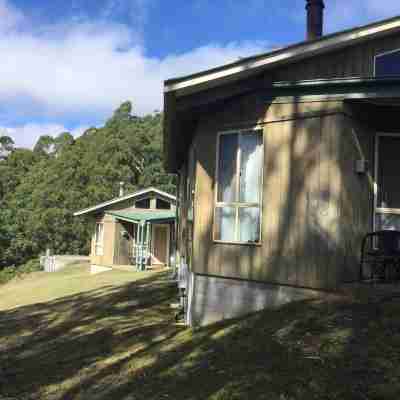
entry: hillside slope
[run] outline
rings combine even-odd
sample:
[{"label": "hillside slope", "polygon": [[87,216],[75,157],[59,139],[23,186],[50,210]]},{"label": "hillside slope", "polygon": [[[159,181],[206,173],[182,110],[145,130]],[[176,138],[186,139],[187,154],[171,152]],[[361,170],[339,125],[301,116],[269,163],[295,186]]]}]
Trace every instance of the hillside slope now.
[{"label": "hillside slope", "polygon": [[400,319],[400,300],[394,297],[372,301],[337,300],[328,302],[310,301],[289,305],[279,310],[262,312],[240,319],[217,324],[195,331],[174,325],[170,302],[175,301],[176,290],[164,274],[146,275],[115,271],[91,277],[85,269],[76,269],[53,274],[40,274],[31,279],[5,286],[0,302],[0,395],[17,399],[98,399],[144,399],[267,399],[271,400],[324,399],[358,400],[373,399],[397,399],[400,391]]}]

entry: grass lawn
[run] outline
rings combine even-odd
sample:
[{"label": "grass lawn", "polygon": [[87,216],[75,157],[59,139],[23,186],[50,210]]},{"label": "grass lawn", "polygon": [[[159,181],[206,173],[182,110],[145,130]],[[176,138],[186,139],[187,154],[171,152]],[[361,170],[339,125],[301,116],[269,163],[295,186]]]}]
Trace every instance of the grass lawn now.
[{"label": "grass lawn", "polygon": [[116,271],[91,276],[85,267],[76,267],[54,274],[36,273],[29,277],[0,286],[0,399],[99,399],[126,400],[147,399],[252,399],[285,400],[310,399],[399,399],[400,388],[400,299],[395,297],[371,300],[337,299],[323,302],[315,300],[292,304],[275,311],[266,311],[193,331],[175,325],[169,304],[175,301],[176,292],[164,273],[139,273]]}]

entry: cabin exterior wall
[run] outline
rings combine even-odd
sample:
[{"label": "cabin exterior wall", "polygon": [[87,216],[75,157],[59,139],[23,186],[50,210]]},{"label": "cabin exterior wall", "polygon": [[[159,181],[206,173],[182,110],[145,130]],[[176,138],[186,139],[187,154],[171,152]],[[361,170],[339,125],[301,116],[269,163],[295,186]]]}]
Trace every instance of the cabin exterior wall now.
[{"label": "cabin exterior wall", "polygon": [[[361,101],[355,104],[345,100],[334,100],[323,93],[316,97],[301,96],[300,88],[298,97],[266,99],[274,82],[294,83],[299,81],[340,78],[369,78],[374,76],[374,60],[377,55],[400,48],[400,34],[396,33],[388,36],[372,39],[345,48],[265,71],[237,82],[228,82],[223,86],[210,87],[202,92],[176,98],[175,106],[185,135],[191,132],[191,144],[187,149],[188,135],[177,153],[186,155],[180,166],[179,216],[178,239],[180,253],[191,260],[192,286],[188,320],[193,324],[203,324],[291,301],[313,296],[326,290],[336,289],[342,283],[359,279],[359,256],[362,237],[374,228],[375,144],[377,132],[400,132],[398,120],[398,107],[384,107],[390,103]],[[260,127],[263,131],[264,155],[261,244],[235,244],[214,242],[213,234],[216,179],[217,137],[219,132]],[[193,237],[190,239],[190,205],[187,192],[191,152],[195,154],[194,180],[195,184],[193,223]],[[356,173],[356,162],[364,159],[368,168],[364,173]],[[183,118],[193,110],[193,121]],[[276,93],[285,85],[276,85],[273,89]],[[192,249],[188,244],[191,239],[193,244]]]},{"label": "cabin exterior wall", "polygon": [[114,218],[106,214],[100,216],[96,218],[96,223],[103,223],[104,227],[103,240],[103,255],[96,255],[95,246],[95,232],[92,236],[91,247],[91,265],[109,266],[113,265],[114,261],[114,252],[116,237],[116,224]]},{"label": "cabin exterior wall", "polygon": [[244,245],[217,243],[213,241],[213,220],[217,132],[234,126],[243,127],[242,122],[256,118],[245,111],[255,112],[254,104],[246,105],[244,100],[240,115],[235,110],[238,105],[200,121],[194,140],[197,155],[193,271],[198,274],[210,275],[312,288],[331,288],[336,286],[339,278],[338,266],[343,264],[343,250],[340,244],[340,191],[342,179],[339,162],[340,136],[336,133],[343,128],[344,119],[341,102],[312,103],[265,104],[256,123],[262,126],[264,139],[264,175],[262,217],[262,240],[260,245],[254,244]]},{"label": "cabin exterior wall", "polygon": [[[273,71],[272,75],[274,81],[293,81],[322,79],[352,77],[370,77],[374,76],[374,59],[376,55],[397,49],[400,49],[400,34],[397,33],[386,37],[379,38],[345,48],[322,55],[314,56],[296,63],[291,64],[285,67],[281,67]],[[265,74],[271,78],[270,73]]]}]

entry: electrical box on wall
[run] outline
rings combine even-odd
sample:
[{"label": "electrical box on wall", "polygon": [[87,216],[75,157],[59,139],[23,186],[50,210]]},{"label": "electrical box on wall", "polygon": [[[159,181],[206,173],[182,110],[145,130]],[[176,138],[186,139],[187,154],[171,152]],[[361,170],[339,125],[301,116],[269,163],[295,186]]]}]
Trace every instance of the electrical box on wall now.
[{"label": "electrical box on wall", "polygon": [[360,159],[362,160],[356,160],[356,168],[355,168],[357,173],[360,174],[365,174],[367,171],[367,160]]}]

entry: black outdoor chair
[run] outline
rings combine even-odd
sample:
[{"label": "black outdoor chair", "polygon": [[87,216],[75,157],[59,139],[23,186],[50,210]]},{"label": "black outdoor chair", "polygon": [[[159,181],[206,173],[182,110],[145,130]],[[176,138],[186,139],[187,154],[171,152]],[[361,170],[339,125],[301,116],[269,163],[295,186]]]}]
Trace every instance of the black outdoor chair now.
[{"label": "black outdoor chair", "polygon": [[360,280],[364,280],[364,267],[368,265],[369,267],[371,283],[375,278],[380,279],[387,279],[389,273],[393,273],[399,279],[400,267],[400,231],[392,230],[383,230],[381,231],[377,231],[366,234],[362,241],[360,265]]}]

